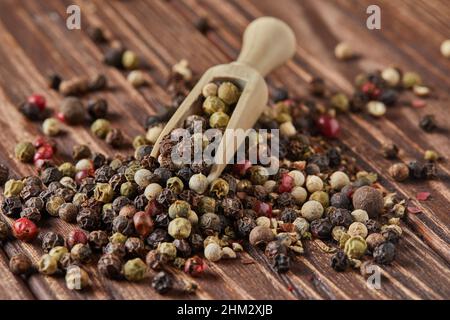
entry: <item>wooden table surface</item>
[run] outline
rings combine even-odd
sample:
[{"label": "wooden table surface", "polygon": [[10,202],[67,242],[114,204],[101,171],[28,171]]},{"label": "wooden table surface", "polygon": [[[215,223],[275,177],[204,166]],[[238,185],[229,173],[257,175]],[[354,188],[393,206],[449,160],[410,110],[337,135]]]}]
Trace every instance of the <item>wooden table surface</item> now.
[{"label": "wooden table surface", "polygon": [[[250,21],[259,16],[270,15],[283,19],[294,29],[298,42],[297,51],[293,60],[270,75],[268,81],[271,87],[286,86],[294,95],[307,96],[307,82],[314,76],[323,77],[330,88],[351,94],[353,77],[360,72],[372,70],[394,64],[405,70],[416,70],[434,90],[426,108],[418,110],[407,107],[390,108],[386,116],[378,120],[361,115],[342,116],[342,141],[354,155],[361,167],[379,174],[383,186],[398,193],[423,210],[420,214],[409,214],[404,224],[404,233],[395,263],[385,268],[380,290],[369,289],[357,271],[335,273],[329,265],[329,255],[323,252],[312,242],[306,242],[306,254],[298,258],[291,271],[284,275],[274,273],[261,251],[252,250],[243,256],[246,260],[253,259],[255,264],[243,264],[241,259],[212,264],[206,276],[194,280],[201,286],[196,295],[188,296],[175,295],[161,296],[153,291],[148,282],[136,284],[112,281],[99,277],[94,266],[89,267],[93,281],[93,289],[82,293],[66,290],[64,279],[48,277],[37,274],[26,279],[12,275],[8,268],[9,257],[18,252],[25,252],[36,260],[42,252],[38,246],[12,241],[0,248],[0,299],[163,299],[167,298],[212,299],[450,299],[450,265],[449,234],[450,214],[449,163],[445,161],[438,163],[439,177],[431,181],[398,183],[385,177],[391,162],[381,156],[379,151],[382,141],[394,141],[401,149],[401,160],[422,159],[424,150],[433,149],[446,157],[450,156],[449,113],[450,61],[440,56],[439,44],[450,35],[450,8],[445,1],[418,1],[412,0],[376,1],[381,7],[382,29],[371,31],[365,27],[366,9],[373,1],[302,1],[298,0],[210,1],[191,0],[181,1],[99,1],[75,1],[81,7],[82,28],[93,24],[103,26],[109,37],[121,40],[127,47],[139,53],[151,66],[149,87],[135,89],[127,82],[125,73],[101,64],[103,48],[94,44],[84,30],[69,31],[65,25],[66,9],[73,1],[1,0],[0,7],[0,161],[11,168],[15,177],[33,173],[33,166],[18,164],[12,157],[14,145],[18,140],[31,139],[40,134],[40,126],[26,121],[15,108],[32,92],[43,92],[52,108],[57,106],[62,97],[46,88],[46,75],[54,71],[66,78],[79,75],[105,74],[114,89],[91,95],[106,98],[112,110],[114,125],[121,127],[129,137],[145,132],[141,124],[146,115],[154,113],[170,102],[165,85],[171,66],[182,58],[189,60],[193,70],[200,74],[212,65],[232,61],[239,52],[242,32]],[[111,150],[102,142],[92,136],[87,127],[71,127],[65,136],[58,139],[59,159],[69,158],[73,144],[87,143],[95,150],[111,155]],[[348,42],[362,55],[360,59],[345,63],[337,61],[333,54],[334,45],[343,40]],[[420,117],[426,113],[434,114],[444,129],[436,133],[428,134],[417,128]],[[194,21],[201,16],[207,16],[215,29],[204,36],[193,27]],[[44,229],[53,228],[64,234],[74,227],[54,218],[46,222]],[[417,191],[431,191],[431,199],[420,203],[414,200]],[[189,278],[180,273],[181,280]]]}]

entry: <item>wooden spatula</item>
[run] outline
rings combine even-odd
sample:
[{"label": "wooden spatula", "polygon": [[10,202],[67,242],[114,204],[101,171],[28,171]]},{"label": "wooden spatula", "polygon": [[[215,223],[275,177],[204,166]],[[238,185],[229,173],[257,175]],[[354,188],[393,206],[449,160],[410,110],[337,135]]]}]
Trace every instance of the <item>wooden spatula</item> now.
[{"label": "wooden spatula", "polygon": [[188,116],[199,113],[201,106],[198,102],[204,86],[210,82],[227,80],[236,83],[242,90],[241,95],[231,116],[224,135],[216,152],[214,163],[208,176],[210,182],[219,177],[223,170],[234,155],[240,143],[233,143],[234,136],[229,129],[241,129],[246,130],[253,127],[267,104],[268,98],[268,89],[263,77],[273,69],[281,65],[294,55],[296,43],[294,34],[290,27],[281,20],[271,17],[261,17],[249,24],[244,33],[242,49],[237,61],[228,64],[218,65],[207,70],[165,126],[155,144],[151,155],[158,158],[161,139],[174,129],[182,126]]}]

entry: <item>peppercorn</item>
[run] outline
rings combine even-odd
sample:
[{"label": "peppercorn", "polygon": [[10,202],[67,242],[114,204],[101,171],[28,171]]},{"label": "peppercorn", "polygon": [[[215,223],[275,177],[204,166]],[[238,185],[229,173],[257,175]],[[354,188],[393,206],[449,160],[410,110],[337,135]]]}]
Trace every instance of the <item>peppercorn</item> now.
[{"label": "peppercorn", "polygon": [[176,239],[183,239],[188,238],[191,232],[191,224],[188,219],[182,218],[176,218],[170,222],[168,227],[168,231],[171,236]]},{"label": "peppercorn", "polygon": [[62,246],[55,246],[50,250],[48,254],[57,260],[58,262],[58,264],[63,256],[64,255],[68,253],[68,249],[66,247]]},{"label": "peppercorn", "polygon": [[89,263],[92,257],[92,253],[91,249],[88,244],[78,243],[71,248],[71,249],[70,253],[71,257],[74,261],[82,263]]},{"label": "peppercorn", "polygon": [[40,273],[47,275],[51,275],[57,272],[58,268],[58,263],[56,259],[48,254],[44,254],[40,259],[38,262],[38,269]]},{"label": "peppercorn", "polygon": [[334,53],[337,59],[342,60],[348,60],[354,57],[355,55],[352,48],[349,44],[344,42],[341,42],[337,44],[334,50]]},{"label": "peppercorn", "polygon": [[58,216],[59,212],[59,208],[65,203],[65,201],[62,197],[58,196],[51,196],[47,202],[46,205],[46,211],[52,216]]},{"label": "peppercorn", "polygon": [[173,281],[169,274],[163,271],[161,271],[155,275],[151,282],[152,288],[160,294],[164,294],[168,292],[172,289],[173,285]]},{"label": "peppercorn", "polygon": [[251,231],[249,235],[249,242],[254,246],[256,246],[262,244],[266,244],[273,240],[275,236],[271,229],[267,227],[263,226],[255,226]]},{"label": "peppercorn", "polygon": [[66,273],[65,279],[67,288],[70,290],[80,290],[84,289],[89,286],[90,286],[90,281],[88,273],[82,268],[76,265],[72,265],[67,268]]},{"label": "peppercorn", "polygon": [[416,85],[420,85],[422,82],[420,75],[414,72],[405,72],[403,75],[402,81],[403,85],[404,88],[409,89],[415,86]]},{"label": "peppercorn", "polygon": [[22,203],[19,197],[17,196],[9,196],[11,197],[4,198],[2,204],[2,211],[5,215],[10,216],[17,216],[22,210]]},{"label": "peppercorn", "polygon": [[112,129],[107,133],[105,140],[105,142],[114,148],[118,148],[122,147],[125,143],[125,138],[121,130],[116,128]]},{"label": "peppercorn", "polygon": [[122,275],[122,263],[121,258],[114,254],[105,254],[100,257],[100,258],[98,262],[97,267],[100,273],[104,276],[110,279],[120,279]]},{"label": "peppercorn", "polygon": [[420,119],[419,124],[420,128],[427,132],[431,132],[437,129],[438,126],[437,125],[436,120],[434,115],[431,115],[429,114],[424,116]]},{"label": "peppercorn", "polygon": [[38,234],[39,230],[35,224],[30,220],[26,218],[19,218],[14,222],[12,227],[14,235],[17,239],[24,241],[29,242],[36,238]]},{"label": "peppercorn", "polygon": [[135,237],[129,237],[125,242],[125,249],[127,254],[129,258],[141,257],[144,255],[145,251],[145,245],[143,241],[139,238]]},{"label": "peppercorn", "polygon": [[218,198],[222,198],[228,195],[229,191],[229,184],[225,180],[221,178],[216,178],[210,185],[210,193],[214,195]]},{"label": "peppercorn", "polygon": [[21,142],[16,145],[15,150],[15,156],[19,161],[24,162],[31,162],[33,159],[35,152],[35,148],[32,143],[28,142]]},{"label": "peppercorn", "polygon": [[10,179],[5,183],[4,190],[4,194],[5,198],[13,197],[14,196],[18,196],[23,189],[24,187],[24,183],[22,182],[23,181]]},{"label": "peppercorn", "polygon": [[114,196],[114,191],[111,186],[107,183],[98,183],[95,188],[94,192],[94,196],[95,200],[105,203],[108,203],[112,201]]},{"label": "peppercorn", "polygon": [[11,257],[10,261],[9,262],[9,267],[12,273],[16,275],[26,275],[30,273],[32,269],[32,262],[25,254],[19,253]]},{"label": "peppercorn", "polygon": [[[214,83],[211,82],[211,83],[206,84],[202,89],[202,95],[206,98],[210,96],[217,96],[218,88],[218,86]],[[191,127],[188,124],[184,126],[187,127]]]},{"label": "peppercorn", "polygon": [[389,228],[385,229],[382,228],[381,233],[381,234],[385,239],[388,242],[392,242],[390,243],[396,244],[399,242],[400,238],[400,234],[397,230]]},{"label": "peppercorn", "polygon": [[349,227],[347,233],[351,236],[359,236],[365,239],[367,237],[368,233],[367,227],[363,224],[365,223],[357,222],[353,222]]},{"label": "peppercorn", "polygon": [[42,172],[41,177],[42,182],[46,185],[48,185],[52,182],[56,182],[61,180],[62,176],[63,177],[61,172],[58,168],[54,167],[50,167],[48,168],[47,168]]},{"label": "peppercorn", "polygon": [[145,74],[140,70],[134,70],[130,72],[127,77],[128,82],[130,82],[133,87],[137,88],[142,86],[147,83],[146,82]]},{"label": "peppercorn", "polygon": [[362,237],[358,236],[351,237],[350,235],[350,237],[346,242],[345,240],[345,245],[344,250],[347,256],[352,259],[358,259],[362,256],[363,256],[367,248],[367,246],[366,242]]},{"label": "peppercorn", "polygon": [[50,231],[46,233],[45,233],[43,237],[42,238],[42,247],[43,251],[47,253],[48,252],[53,248],[57,246],[64,246],[65,242],[64,237],[61,235],[57,233]]},{"label": "peppercorn", "polygon": [[311,200],[304,203],[301,209],[301,214],[306,220],[311,221],[321,218],[323,214],[323,207],[321,203],[317,201],[313,200]]},{"label": "peppercorn", "polygon": [[125,278],[129,281],[140,281],[147,277],[148,275],[148,270],[146,264],[139,258],[134,258],[136,259],[128,260],[123,266],[123,274]]},{"label": "peppercorn", "polygon": [[211,115],[215,113],[216,112],[221,112],[225,113],[229,110],[228,109],[227,105],[220,98],[211,95],[211,96],[206,97],[205,101],[203,103],[203,110],[206,114]]},{"label": "peppercorn", "polygon": [[370,218],[377,217],[382,212],[383,208],[383,198],[381,192],[374,188],[368,186],[364,186],[357,189],[354,193],[352,198],[353,200],[353,205],[355,209],[360,209],[365,210],[368,214]]},{"label": "peppercorn", "polygon": [[406,180],[409,176],[409,169],[407,165],[403,163],[396,163],[391,166],[388,171],[394,180],[398,181],[402,181]]},{"label": "peppercorn", "polygon": [[376,247],[373,252],[373,256],[375,261],[380,264],[385,264],[383,265],[389,264],[393,261],[395,257],[396,249],[394,244],[390,242],[384,242]]},{"label": "peppercorn", "polygon": [[71,125],[81,124],[85,119],[86,113],[82,102],[79,98],[75,97],[67,97],[62,100],[60,107],[60,112],[63,117],[65,122]]},{"label": "peppercorn", "polygon": [[10,234],[10,230],[8,225],[2,221],[0,221],[0,244],[3,241],[7,240]]},{"label": "peppercorn", "polygon": [[328,211],[328,216],[330,221],[333,226],[343,226],[347,227],[352,224],[353,219],[349,210],[342,208],[340,208],[330,207]]},{"label": "peppercorn", "polygon": [[109,121],[101,118],[94,121],[91,126],[91,131],[94,135],[98,137],[98,138],[105,139],[107,135],[111,129],[111,125]]},{"label": "peppercorn", "polygon": [[328,239],[331,235],[331,233],[333,226],[327,218],[321,218],[323,219],[319,219],[312,221],[310,226],[311,234],[315,237],[319,238],[320,239]]},{"label": "peppercorn", "polygon": [[337,93],[330,98],[330,103],[331,107],[336,109],[341,112],[348,112],[350,103],[348,97],[343,93]]},{"label": "peppercorn", "polygon": [[129,70],[136,69],[139,65],[139,59],[136,54],[132,51],[130,50],[126,50],[122,55],[122,66]]},{"label": "peppercorn", "polygon": [[112,228],[113,232],[119,232],[127,236],[131,235],[135,231],[134,229],[134,225],[133,220],[127,217],[119,215],[120,216],[115,217],[112,224]]},{"label": "peppercorn", "polygon": [[48,136],[54,136],[58,135],[61,131],[61,127],[60,122],[58,119],[54,118],[48,118],[43,122],[42,127],[43,133]]},{"label": "peppercorn", "polygon": [[143,236],[141,237],[146,237],[152,232],[154,227],[154,223],[150,216],[151,215],[147,212],[141,211],[136,213],[133,217],[133,221],[135,229],[139,235]]},{"label": "peppercorn", "polygon": [[221,222],[220,218],[217,214],[210,212],[208,212],[200,216],[199,225],[200,229],[201,229],[208,233],[215,232],[219,232],[221,229]]},{"label": "peppercorn", "polygon": [[170,218],[173,219],[177,217],[187,217],[188,214],[190,210],[190,204],[185,201],[181,200],[177,200],[170,206],[168,211],[169,215]]},{"label": "peppercorn", "polygon": [[329,194],[323,191],[314,191],[316,192],[312,193],[309,199],[309,200],[313,200],[317,201],[322,204],[323,207],[325,208],[329,206]]},{"label": "peppercorn", "polygon": [[109,241],[108,236],[108,235],[105,231],[101,230],[91,231],[88,237],[88,241],[89,245],[92,249],[92,250],[101,251],[103,247],[107,245]]},{"label": "peppercorn", "polygon": [[349,260],[346,254],[341,250],[340,250],[334,254],[331,259],[331,266],[335,271],[342,272],[346,270],[350,264]]},{"label": "peppercorn", "polygon": [[123,67],[122,62],[122,58],[124,50],[120,48],[111,47],[106,50],[103,60],[105,64],[118,68],[122,68]]},{"label": "peppercorn", "polygon": [[78,224],[81,228],[89,231],[97,229],[99,225],[100,221],[100,217],[98,213],[92,209],[88,208],[84,208],[79,211],[79,212],[76,219]]},{"label": "peppercorn", "polygon": [[47,77],[47,81],[48,87],[57,91],[59,90],[60,83],[62,82],[62,78],[57,74],[51,74]]}]

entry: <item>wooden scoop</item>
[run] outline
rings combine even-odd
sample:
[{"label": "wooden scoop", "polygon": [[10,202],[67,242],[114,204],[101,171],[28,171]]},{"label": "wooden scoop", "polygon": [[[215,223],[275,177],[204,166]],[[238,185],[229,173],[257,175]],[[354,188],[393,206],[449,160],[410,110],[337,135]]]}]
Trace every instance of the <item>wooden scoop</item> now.
[{"label": "wooden scoop", "polygon": [[224,135],[215,154],[215,160],[207,179],[211,181],[218,178],[239,147],[239,143],[233,143],[234,135],[226,133],[234,131],[229,129],[240,129],[247,130],[253,127],[267,104],[268,98],[268,89],[263,77],[273,69],[281,65],[294,55],[296,43],[294,34],[290,27],[281,20],[271,17],[261,17],[249,24],[244,33],[242,49],[237,61],[227,64],[217,65],[207,70],[165,126],[155,144],[151,155],[156,158],[159,154],[160,141],[174,129],[182,126],[188,116],[199,113],[201,106],[198,102],[204,86],[210,82],[227,80],[236,83],[243,90],[231,116]]}]

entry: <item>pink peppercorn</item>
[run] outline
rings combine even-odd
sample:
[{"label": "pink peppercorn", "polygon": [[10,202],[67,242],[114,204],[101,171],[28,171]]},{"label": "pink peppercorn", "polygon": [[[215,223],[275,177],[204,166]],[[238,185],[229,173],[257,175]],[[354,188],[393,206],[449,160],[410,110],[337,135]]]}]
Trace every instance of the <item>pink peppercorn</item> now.
[{"label": "pink peppercorn", "polygon": [[272,208],[271,204],[264,202],[257,200],[259,201],[256,201],[253,207],[253,209],[257,214],[259,216],[263,216],[272,217]]},{"label": "pink peppercorn", "polygon": [[340,132],[340,127],[339,123],[337,119],[327,115],[322,115],[318,118],[317,123],[317,125],[322,135],[323,135],[329,138],[337,138]]},{"label": "pink peppercorn", "polygon": [[36,94],[32,94],[34,95],[29,96],[27,100],[28,103],[35,105],[42,111],[46,108],[46,100],[42,95]]},{"label": "pink peppercorn", "polygon": [[88,238],[85,232],[79,229],[75,229],[77,230],[72,230],[67,237],[67,238],[66,242],[69,249],[70,249],[75,245],[80,243],[83,244],[87,244],[88,240]]},{"label": "pink peppercorn", "polygon": [[294,180],[288,173],[284,173],[281,178],[278,190],[279,193],[290,192],[291,192],[294,186]]},{"label": "pink peppercorn", "polygon": [[13,224],[13,231],[16,238],[20,240],[28,242],[33,240],[37,236],[39,231],[37,227],[34,222],[33,222],[27,218],[18,218]]},{"label": "pink peppercorn", "polygon": [[204,272],[207,267],[206,263],[203,260],[203,259],[197,256],[193,256],[195,257],[188,258],[185,263],[184,272],[192,276],[198,276],[202,273]]}]

